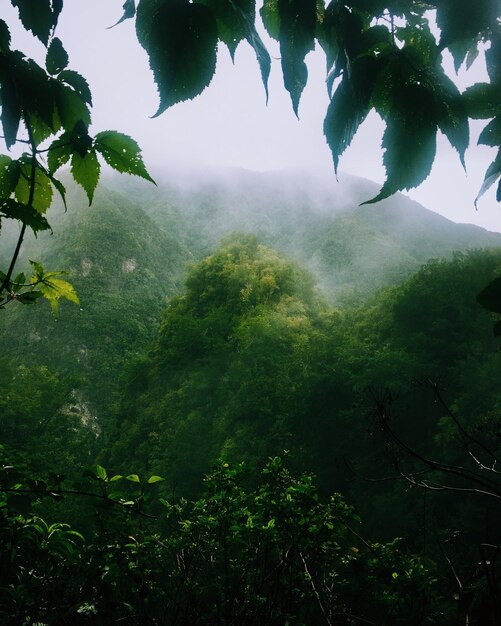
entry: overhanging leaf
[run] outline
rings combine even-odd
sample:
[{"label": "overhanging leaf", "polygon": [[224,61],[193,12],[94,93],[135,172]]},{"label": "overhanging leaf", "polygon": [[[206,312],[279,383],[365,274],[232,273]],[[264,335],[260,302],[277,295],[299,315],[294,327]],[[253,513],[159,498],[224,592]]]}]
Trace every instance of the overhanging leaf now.
[{"label": "overhanging leaf", "polygon": [[298,115],[298,108],[301,95],[307,82],[308,72],[304,60],[307,53],[314,49],[314,43],[316,32],[316,0],[278,0],[278,7],[280,22],[280,32],[279,36],[284,84],[291,97],[294,113]]},{"label": "overhanging leaf", "polygon": [[387,119],[387,127],[384,133],[382,146],[385,150],[383,159],[387,175],[387,178],[379,194],[363,204],[374,203],[386,198],[398,191],[410,189],[419,185],[430,173],[436,150],[436,137],[437,127],[434,117],[434,102],[433,95],[421,85],[411,84],[400,90],[395,96],[391,112]]},{"label": "overhanging leaf", "polygon": [[18,8],[20,19],[25,29],[30,31],[47,46],[50,34],[57,24],[58,18],[62,8],[62,0],[27,0],[11,0],[12,5]]},{"label": "overhanging leaf", "polygon": [[137,9],[136,30],[139,41],[148,54],[150,64],[159,92],[160,104],[155,116],[159,115],[175,103],[194,98],[202,92],[212,80],[216,66],[217,32],[216,20],[211,10],[206,6],[189,2],[189,0],[141,0]]},{"label": "overhanging leaf", "polygon": [[369,111],[374,89],[380,74],[385,66],[375,56],[369,55],[360,57],[352,63],[351,72],[344,72],[343,77],[334,94],[330,103],[324,123],[324,133],[333,156],[334,165],[336,173],[340,156],[350,144],[360,125],[365,119]]},{"label": "overhanging leaf", "polygon": [[480,135],[478,140],[478,144],[496,147],[501,145],[501,116],[499,116],[494,119],[490,121],[488,125],[484,128]]},{"label": "overhanging leaf", "polygon": [[[495,159],[488,168],[485,175],[483,183],[475,200],[475,206],[477,205],[478,201],[485,193],[496,181],[501,175],[501,149],[500,149]],[[499,188],[496,195],[497,197],[497,201],[500,201],[499,196]]]},{"label": "overhanging leaf", "polygon": [[486,83],[476,83],[464,90],[463,97],[467,114],[474,119],[489,119],[501,114],[501,94],[497,85]]}]

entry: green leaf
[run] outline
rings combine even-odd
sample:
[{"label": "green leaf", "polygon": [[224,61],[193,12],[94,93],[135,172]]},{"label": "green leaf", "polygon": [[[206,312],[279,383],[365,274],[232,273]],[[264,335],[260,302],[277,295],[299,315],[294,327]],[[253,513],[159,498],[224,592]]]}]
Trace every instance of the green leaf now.
[{"label": "green leaf", "polygon": [[501,145],[501,116],[498,116],[490,122],[483,130],[480,135],[478,140],[478,144],[496,147]]},{"label": "green leaf", "polygon": [[121,18],[114,24],[107,29],[113,28],[118,25],[125,21],[134,17],[136,10],[135,4],[135,0],[125,0],[123,7],[123,14]]},{"label": "green leaf", "polygon": [[33,290],[29,291],[17,295],[15,299],[21,303],[29,305],[30,304],[34,304],[42,295],[42,291]]},{"label": "green leaf", "polygon": [[280,36],[280,17],[278,9],[278,0],[264,0],[261,8],[260,13],[265,29],[270,37],[278,41]]},{"label": "green leaf", "polygon": [[71,164],[71,172],[74,179],[78,184],[82,186],[86,193],[89,200],[89,206],[92,202],[94,193],[99,179],[100,171],[100,165],[95,151],[90,151],[83,157],[76,152],[73,154]]},{"label": "green leaf", "polygon": [[298,116],[298,108],[301,95],[307,82],[308,72],[304,60],[307,53],[314,49],[314,42],[316,31],[316,0],[278,0],[278,7],[280,19],[280,44],[282,68],[285,87],[289,93],[291,98],[294,112]]},{"label": "green leaf", "polygon": [[154,475],[150,477],[147,482],[149,484],[153,484],[159,482],[166,480],[165,479],[159,476]]},{"label": "green leaf", "polygon": [[452,146],[457,151],[463,166],[466,169],[464,157],[469,144],[469,128],[468,117],[465,106],[460,93],[455,84],[446,75],[441,68],[432,73],[428,73],[428,77],[432,85],[435,96],[435,109],[437,113],[437,121],[439,129],[445,134]]},{"label": "green leaf", "polygon": [[0,197],[5,198],[9,198],[18,184],[20,173],[20,166],[18,161],[13,160],[9,157],[5,155],[0,155]]},{"label": "green leaf", "polygon": [[46,57],[46,68],[49,74],[54,75],[58,74],[67,67],[69,60],[68,55],[66,52],[60,39],[54,36],[49,46]]},{"label": "green leaf", "polygon": [[79,93],[68,86],[58,82],[56,90],[56,97],[57,110],[61,124],[66,131],[73,131],[79,122],[88,128],[91,121],[91,116],[84,97]]},{"label": "green leaf", "polygon": [[96,476],[100,479],[104,481],[106,481],[107,477],[107,473],[106,469],[98,464],[96,467]]},{"label": "green leaf", "polygon": [[[485,175],[483,183],[481,187],[475,200],[475,206],[477,205],[478,201],[484,194],[496,181],[501,175],[501,149],[500,149],[495,159],[488,168]],[[499,201],[499,188],[497,194],[497,201]]]},{"label": "green leaf", "polygon": [[8,26],[4,20],[0,20],[0,51],[5,52],[9,51],[11,41],[11,37],[10,32]]},{"label": "green leaf", "polygon": [[497,277],[482,290],[476,297],[476,301],[484,308],[492,312],[501,314],[501,277]]},{"label": "green leaf", "polygon": [[137,143],[130,137],[124,134],[113,131],[104,131],[97,134],[95,138],[95,149],[100,152],[107,163],[114,169],[121,173],[125,173],[141,177],[154,183],[155,182],[148,173],[144,165],[141,155],[141,151]]},{"label": "green leaf", "polygon": [[65,211],[67,210],[66,197],[66,190],[63,184],[51,174],[49,174],[49,179],[60,195],[64,206],[65,207]]},{"label": "green leaf", "polygon": [[434,118],[434,102],[433,95],[423,85],[411,84],[394,94],[394,100],[391,112],[387,119],[387,127],[383,136],[384,162],[387,174],[387,178],[378,196],[362,204],[374,203],[386,198],[398,191],[418,186],[430,173],[436,150],[436,135],[437,127]]},{"label": "green leaf", "polygon": [[3,54],[1,70],[0,71],[1,115],[2,127],[6,145],[8,149],[16,143],[17,135],[21,118],[22,110],[22,106],[17,85],[14,76],[16,76],[16,67],[13,60],[17,58],[15,53]]},{"label": "green leaf", "polygon": [[[436,17],[438,26],[441,31],[440,44],[441,48],[448,47],[455,57],[455,63],[456,67],[460,66],[471,45],[472,41],[476,40],[480,34],[491,28],[495,31],[499,9],[496,2],[489,0],[476,0],[472,2],[468,0],[442,0],[436,3],[437,9]],[[453,44],[464,43],[464,51],[457,57]]]},{"label": "green leaf", "polygon": [[139,41],[148,54],[150,65],[160,94],[160,104],[155,116],[159,115],[174,104],[197,96],[209,85],[214,74],[216,64],[217,34],[217,25],[212,11],[204,5],[192,3],[188,0],[141,0],[137,9],[136,30]]},{"label": "green leaf", "polygon": [[136,474],[131,474],[127,476],[126,475],[126,480],[137,483],[140,483],[140,480],[138,475]]},{"label": "green leaf", "polygon": [[63,4],[61,0],[37,0],[34,3],[33,0],[11,0],[12,5],[18,8],[21,21],[25,29],[30,31],[47,46],[50,34],[57,24],[58,18],[62,8]]},{"label": "green leaf", "polygon": [[72,143],[72,137],[70,133],[63,133],[60,137],[54,140],[50,145],[48,149],[47,158],[49,173],[53,174],[70,160],[73,154],[74,150]]},{"label": "green leaf", "polygon": [[501,94],[497,85],[486,83],[477,83],[467,88],[463,94],[463,97],[467,114],[474,119],[486,119],[501,115]]},{"label": "green leaf", "polygon": [[121,475],[113,475],[109,480],[110,483],[115,482],[116,482],[124,477]]},{"label": "green leaf", "polygon": [[61,273],[51,273],[49,274],[44,274],[42,282],[40,284],[40,290],[44,298],[48,300],[51,306],[54,316],[57,317],[58,313],[59,300],[63,298],[76,304],[81,304],[73,286],[68,282],[62,279],[55,277]]},{"label": "green leaf", "polygon": [[380,70],[379,65],[375,59],[367,57],[358,59],[353,65],[351,74],[345,73],[333,96],[329,105],[324,123],[324,132],[333,157],[335,171],[337,171],[340,156],[350,144],[360,125],[366,118],[370,109],[370,101],[375,80]]},{"label": "green leaf", "polygon": [[92,106],[92,95],[86,79],[77,72],[72,70],[64,70],[58,75],[58,79],[64,82],[71,87],[80,97],[84,102]]},{"label": "green leaf", "polygon": [[[35,167],[34,188],[33,198],[31,204],[39,213],[44,214],[51,205],[53,196],[53,191],[51,181],[41,166],[37,163]],[[32,181],[32,166],[30,159],[26,159],[21,164],[21,172],[14,193],[18,202],[28,205],[30,201]]]}]

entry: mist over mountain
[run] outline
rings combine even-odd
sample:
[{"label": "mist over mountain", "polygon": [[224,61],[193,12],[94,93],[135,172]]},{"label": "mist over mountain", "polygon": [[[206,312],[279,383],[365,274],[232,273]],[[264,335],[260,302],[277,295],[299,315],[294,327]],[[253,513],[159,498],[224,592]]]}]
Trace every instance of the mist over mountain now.
[{"label": "mist over mountain", "polygon": [[272,172],[253,172],[236,169],[188,174],[184,171],[157,174],[158,189],[134,180],[111,179],[106,183],[141,206],[161,228],[173,234],[197,256],[202,257],[211,252],[225,234],[232,232],[253,233],[264,243],[277,249],[310,269],[332,302],[341,302],[348,298],[365,298],[382,286],[401,282],[430,258],[449,258],[453,251],[501,245],[501,235],[473,225],[457,224],[427,209],[400,193],[375,205],[359,206],[377,194],[379,186],[369,180],[341,173],[339,182],[298,171]]},{"label": "mist over mountain", "polygon": [[[127,360],[146,351],[154,337],[167,299],[181,291],[187,266],[212,253],[223,237],[235,232],[255,235],[258,241],[284,254],[311,271],[319,287],[333,304],[363,302],[381,287],[402,282],[430,258],[449,258],[454,251],[501,245],[501,234],[489,232],[479,227],[455,224],[399,194],[377,205],[358,206],[377,192],[377,185],[364,179],[343,175],[339,184],[299,172],[260,173],[238,170],[199,173],[175,172],[155,174],[159,187],[122,176],[103,178],[90,208],[82,191],[68,182],[67,213],[59,200],[54,202],[48,216],[55,233],[29,237],[23,245],[19,269],[29,271],[28,259],[38,259],[48,270],[67,270],[80,298],[81,307],[64,302],[57,320],[44,305],[29,307],[12,306],[2,313],[2,342],[4,354],[21,363],[27,354],[30,361],[47,365],[79,379],[73,386],[82,393],[82,409],[104,420],[115,400],[120,373]],[[15,243],[16,229],[7,223],[3,228],[0,255],[6,260]],[[21,335],[15,331],[20,321],[29,331]]]}]

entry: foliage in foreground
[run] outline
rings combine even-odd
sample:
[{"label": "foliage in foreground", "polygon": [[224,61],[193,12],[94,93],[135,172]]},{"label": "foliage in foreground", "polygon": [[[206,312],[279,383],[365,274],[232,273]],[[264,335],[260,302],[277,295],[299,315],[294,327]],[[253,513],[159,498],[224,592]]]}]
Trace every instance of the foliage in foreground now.
[{"label": "foliage in foreground", "polygon": [[[280,458],[275,457],[264,466],[254,486],[250,486],[244,466],[219,463],[206,479],[203,496],[195,502],[161,500],[163,512],[153,522],[137,499],[122,502],[122,506],[109,506],[96,513],[95,528],[86,538],[63,523],[48,523],[32,513],[37,494],[27,503],[22,484],[8,486],[9,468],[2,471],[0,501],[0,614],[3,624],[107,624],[114,623],[188,625],[198,624],[285,625],[331,624],[350,625],[362,622],[385,625],[450,624],[448,603],[443,601],[432,563],[409,553],[399,539],[387,544],[370,543],[360,536],[359,520],[338,494],[322,502],[310,475],[293,476]],[[117,491],[119,479],[108,478],[103,468],[98,467],[96,481]],[[139,476],[129,475],[129,484],[138,485]],[[63,498],[64,489],[52,493]]]}]

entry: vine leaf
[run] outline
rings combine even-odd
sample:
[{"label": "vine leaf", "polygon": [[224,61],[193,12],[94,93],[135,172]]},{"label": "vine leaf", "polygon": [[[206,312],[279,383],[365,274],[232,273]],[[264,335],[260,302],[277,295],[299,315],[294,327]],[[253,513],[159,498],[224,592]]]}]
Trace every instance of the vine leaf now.
[{"label": "vine leaf", "polygon": [[218,39],[216,20],[211,10],[205,5],[192,3],[188,0],[141,0],[137,8],[136,29],[138,40],[148,54],[150,65],[159,91],[160,103],[157,111],[153,117],[158,116],[169,107],[179,102],[196,97],[209,85],[215,72],[217,43]]},{"label": "vine leaf", "polygon": [[84,102],[92,106],[92,97],[90,89],[86,79],[77,72],[72,70],[64,70],[58,74],[58,78],[74,89],[74,90]]},{"label": "vine leaf", "polygon": [[36,0],[36,3],[32,0],[11,0],[11,4],[18,9],[20,19],[25,29],[30,31],[45,45],[47,45],[50,35],[57,24],[59,16],[63,6],[62,0]]},{"label": "vine leaf", "polygon": [[[496,181],[501,175],[501,149],[500,149],[495,159],[488,168],[485,175],[483,183],[481,187],[475,200],[475,206],[477,206],[478,201],[485,193]],[[496,197],[497,201],[501,203],[501,193],[500,186],[498,186]]]},{"label": "vine leaf", "polygon": [[282,68],[285,87],[289,93],[291,98],[294,112],[298,116],[298,108],[301,95],[307,82],[308,72],[304,60],[307,53],[314,49],[314,43],[316,31],[316,0],[278,0],[278,5],[280,24],[280,46],[282,61]]},{"label": "vine leaf", "polygon": [[80,186],[82,186],[87,195],[89,201],[89,205],[91,205],[100,174],[100,166],[95,150],[91,150],[82,156],[77,152],[73,152],[71,163],[71,172],[74,179]]},{"label": "vine leaf", "polygon": [[431,170],[436,151],[436,135],[437,127],[434,117],[434,103],[433,94],[422,85],[412,84],[397,91],[391,113],[387,120],[387,126],[383,136],[382,146],[385,150],[383,160],[387,174],[387,178],[378,195],[363,204],[368,204],[380,201],[401,190],[407,190],[417,186],[426,179]]},{"label": "vine leaf", "polygon": [[17,186],[20,174],[20,167],[19,162],[5,155],[0,155],[0,198],[9,198]]},{"label": "vine leaf", "polygon": [[56,37],[54,37],[49,45],[46,57],[46,68],[48,73],[52,75],[56,75],[67,67],[69,60],[68,55],[64,48],[60,39]]},{"label": "vine leaf", "polygon": [[10,198],[0,198],[0,213],[1,217],[18,220],[32,229],[35,234],[40,231],[49,230],[50,226],[45,217],[34,208]]},{"label": "vine leaf", "polygon": [[141,177],[155,184],[155,182],[148,173],[141,156],[141,151],[137,143],[130,137],[124,134],[114,131],[104,131],[97,134],[95,138],[95,148],[112,168],[121,173],[125,173]]}]

